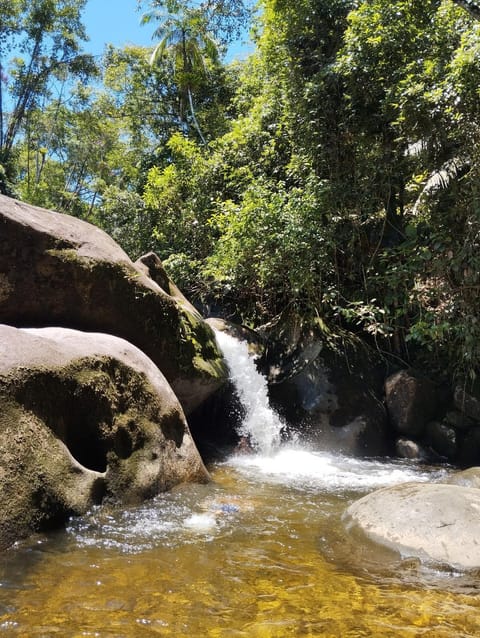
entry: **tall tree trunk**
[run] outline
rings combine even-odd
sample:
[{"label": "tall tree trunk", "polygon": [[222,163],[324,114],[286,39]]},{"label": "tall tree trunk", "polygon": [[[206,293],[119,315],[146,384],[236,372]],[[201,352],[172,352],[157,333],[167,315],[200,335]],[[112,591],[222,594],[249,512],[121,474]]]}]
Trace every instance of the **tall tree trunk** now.
[{"label": "tall tree trunk", "polygon": [[37,79],[33,74],[33,69],[38,57],[43,36],[40,33],[37,37],[31,56],[29,66],[27,71],[22,93],[19,97],[13,109],[4,142],[4,148],[7,155],[11,152],[15,138],[21,125],[30,99],[31,99]]},{"label": "tall tree trunk", "polygon": [[194,109],[192,95],[190,89],[191,88],[187,88],[187,91],[190,109],[191,114],[195,129],[196,129],[198,133],[203,144],[206,145],[206,141],[203,135],[197,120]]},{"label": "tall tree trunk", "polygon": [[4,143],[4,123],[3,102],[3,67],[0,59],[0,153],[2,152]]}]

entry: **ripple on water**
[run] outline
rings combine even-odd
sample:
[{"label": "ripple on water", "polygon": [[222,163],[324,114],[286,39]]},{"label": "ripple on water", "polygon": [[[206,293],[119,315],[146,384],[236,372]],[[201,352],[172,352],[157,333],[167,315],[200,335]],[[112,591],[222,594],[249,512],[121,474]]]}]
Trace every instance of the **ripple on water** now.
[{"label": "ripple on water", "polygon": [[[158,546],[173,547],[190,543],[210,543],[236,531],[239,524],[249,533],[264,536],[275,535],[285,516],[296,519],[301,504],[301,516],[315,524],[319,517],[325,519],[338,513],[339,502],[343,508],[345,496],[341,501],[324,498],[325,493],[343,495],[366,492],[381,487],[413,480],[420,481],[435,480],[445,474],[445,470],[433,471],[401,461],[386,462],[354,459],[338,455],[288,448],[270,456],[250,455],[233,457],[219,470],[227,473],[237,472],[235,493],[217,483],[210,486],[186,486],[158,497],[151,502],[127,509],[101,507],[93,509],[88,515],[71,521],[67,533],[77,546],[103,548],[130,554],[146,552]],[[275,492],[268,493],[266,486],[270,485]],[[245,481],[241,488],[240,476]],[[295,491],[295,497],[290,492],[291,488]]]},{"label": "ripple on water", "polygon": [[163,494],[149,502],[130,509],[97,507],[85,516],[72,519],[66,531],[77,546],[90,547],[99,547],[118,551],[128,554],[145,552],[160,546],[174,548],[183,544],[194,544],[202,542],[212,542],[220,536],[230,533],[236,516],[240,513],[240,508],[236,503],[238,496],[229,493],[215,485],[209,487],[193,485],[187,485],[171,493]]},{"label": "ripple on water", "polygon": [[[187,636],[283,638],[287,636],[350,637],[362,636],[415,638],[420,635],[433,638],[472,637],[480,636],[480,602],[476,596],[451,591],[450,582],[444,579],[433,589],[426,580],[406,581],[405,571],[386,568],[380,574],[353,568],[350,554],[338,555],[346,546],[339,516],[346,503],[371,485],[374,474],[377,487],[390,480],[426,480],[425,473],[409,465],[344,460],[319,454],[301,456],[288,454],[279,457],[266,474],[258,469],[259,459],[235,459],[212,469],[214,482],[207,486],[186,486],[126,511],[106,507],[93,510],[88,516],[72,521],[67,532],[32,552],[25,546],[23,563],[15,566],[18,589],[0,593],[0,636],[37,638],[55,635],[136,638],[142,635]],[[321,487],[327,473],[341,473],[340,488],[327,492]],[[368,476],[359,484],[351,478],[355,468]],[[322,536],[333,554],[327,557],[319,540]],[[332,533],[338,535],[338,547],[331,542]],[[282,471],[289,479],[282,483],[279,479]],[[27,563],[33,554],[37,561]]]}]

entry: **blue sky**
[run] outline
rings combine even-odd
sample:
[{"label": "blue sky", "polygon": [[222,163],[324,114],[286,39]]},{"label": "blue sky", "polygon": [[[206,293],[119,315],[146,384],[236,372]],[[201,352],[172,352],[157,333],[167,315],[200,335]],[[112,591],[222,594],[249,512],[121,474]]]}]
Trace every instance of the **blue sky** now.
[{"label": "blue sky", "polygon": [[154,29],[153,25],[140,26],[140,22],[142,13],[137,10],[137,0],[88,0],[83,17],[83,21],[91,41],[85,45],[86,49],[93,54],[97,55],[102,53],[106,44],[113,44],[119,48],[127,44],[135,44],[145,46],[152,46],[151,36]]},{"label": "blue sky", "polygon": [[[83,16],[83,22],[91,41],[85,44],[85,50],[95,55],[100,55],[103,51],[106,44],[112,44],[118,47],[122,47],[127,44],[133,44],[151,47],[154,43],[151,38],[156,25],[150,24],[142,26],[140,22],[143,11],[138,11],[138,5],[137,0],[88,0]],[[251,50],[253,46],[240,42],[232,45],[227,59],[244,56]]]}]

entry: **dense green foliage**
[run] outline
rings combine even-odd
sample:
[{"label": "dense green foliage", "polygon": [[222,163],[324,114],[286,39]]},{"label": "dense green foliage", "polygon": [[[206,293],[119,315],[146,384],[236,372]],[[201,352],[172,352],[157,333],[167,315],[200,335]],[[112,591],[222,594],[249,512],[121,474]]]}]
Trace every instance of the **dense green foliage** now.
[{"label": "dense green foliage", "polygon": [[[237,319],[254,324],[270,321],[290,307],[307,317],[321,317],[330,325],[356,330],[392,356],[472,380],[480,369],[480,203],[479,199],[480,63],[480,5],[472,0],[263,0],[254,26],[256,50],[245,62],[223,63],[224,47],[244,28],[251,7],[248,3],[225,1],[155,0],[143,3],[145,28],[153,31],[152,48],[109,49],[104,54],[101,83],[86,83],[92,68],[80,51],[82,0],[9,4],[0,36],[2,69],[13,38],[26,33],[51,49],[30,67],[44,82],[28,80],[26,62],[12,61],[11,100],[29,89],[23,110],[0,108],[4,172],[19,197],[83,217],[104,227],[133,257],[152,249],[158,252],[175,280],[196,303],[222,309]],[[31,44],[23,50],[36,59]],[[69,74],[59,75],[60,62]]]},{"label": "dense green foliage", "polygon": [[22,133],[28,148],[36,140],[35,113],[49,105],[59,104],[66,84],[74,78],[84,81],[95,73],[96,69],[91,56],[81,53],[81,42],[87,38],[80,17],[87,0],[0,0],[0,27],[0,190],[6,193],[18,173],[25,169],[22,162],[17,163],[17,143]]}]

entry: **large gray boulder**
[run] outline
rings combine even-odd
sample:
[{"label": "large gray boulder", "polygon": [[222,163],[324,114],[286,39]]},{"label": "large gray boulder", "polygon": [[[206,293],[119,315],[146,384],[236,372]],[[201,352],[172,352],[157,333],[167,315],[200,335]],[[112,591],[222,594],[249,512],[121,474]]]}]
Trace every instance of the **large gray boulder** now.
[{"label": "large gray boulder", "polygon": [[166,291],[157,283],[166,280],[150,274],[159,272],[158,257],[134,264],[120,247],[103,231],[81,220],[26,204],[0,195],[0,322],[18,327],[60,326],[115,335],[133,343],[152,359],[168,380],[186,412],[190,413],[227,380],[227,370],[209,327],[191,305],[175,290]]},{"label": "large gray boulder", "polygon": [[137,348],[124,340],[106,334],[86,333],[59,328],[21,330],[0,324],[0,503],[0,549],[33,531],[59,525],[70,515],[83,513],[92,505],[106,498],[122,503],[136,502],[155,495],[185,481],[208,481],[208,474],[191,437],[181,406],[163,375],[152,361]]},{"label": "large gray boulder", "polygon": [[365,538],[397,552],[404,558],[413,557],[425,562],[464,571],[480,569],[480,489],[450,484],[407,483],[375,491],[353,503],[345,512],[343,519],[349,532],[360,531]]}]

